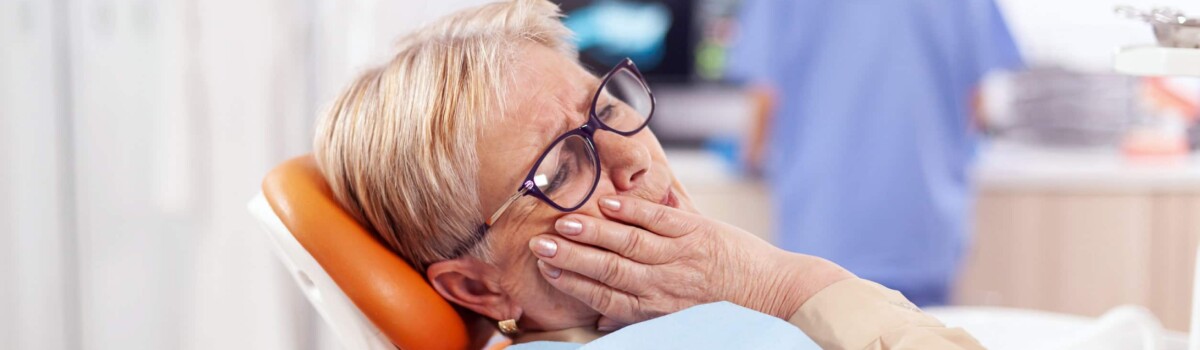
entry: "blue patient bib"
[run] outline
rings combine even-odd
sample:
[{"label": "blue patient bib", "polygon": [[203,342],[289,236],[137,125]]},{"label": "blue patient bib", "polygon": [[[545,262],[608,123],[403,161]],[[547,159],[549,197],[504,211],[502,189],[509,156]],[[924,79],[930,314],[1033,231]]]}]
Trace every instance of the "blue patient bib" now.
[{"label": "blue patient bib", "polygon": [[790,350],[821,349],[795,326],[780,319],[727,302],[718,302],[696,306],[668,315],[627,327],[586,344],[541,341],[515,345],[507,348],[513,350],[556,350],[567,349],[576,350],[639,349],[684,349],[688,350],[705,349],[785,349]]}]

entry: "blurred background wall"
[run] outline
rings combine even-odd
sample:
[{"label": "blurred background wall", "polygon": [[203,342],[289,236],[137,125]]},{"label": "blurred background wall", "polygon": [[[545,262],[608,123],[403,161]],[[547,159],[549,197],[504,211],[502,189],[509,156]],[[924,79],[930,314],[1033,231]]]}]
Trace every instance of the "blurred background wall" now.
[{"label": "blurred background wall", "polygon": [[247,215],[244,204],[258,189],[259,180],[272,165],[309,149],[314,117],[345,81],[367,63],[381,59],[397,36],[448,11],[480,1],[386,1],[0,0],[0,183],[0,305],[0,349],[311,349],[323,347],[315,315],[275,260],[263,248],[258,225]]},{"label": "blurred background wall", "polygon": [[[0,0],[0,277],[0,349],[325,349],[333,346],[322,325],[274,258],[267,253],[258,226],[244,210],[265,172],[283,159],[308,151],[314,118],[348,79],[365,65],[383,59],[395,37],[454,9],[485,1],[351,0]],[[1194,0],[1128,1],[1055,0],[1000,0],[1027,60],[1085,72],[1107,72],[1110,54],[1117,45],[1150,39],[1146,27],[1112,16],[1113,5],[1174,5],[1195,14],[1200,12]],[[666,124],[654,127],[675,146],[694,146],[697,139],[737,137],[745,112],[734,90],[716,83],[721,68],[699,64],[685,81],[663,78],[658,86]],[[672,158],[708,213],[769,236],[761,187],[741,180],[720,164],[694,153],[673,151]],[[698,8],[719,12],[731,1],[698,1]],[[698,39],[701,51],[719,58],[720,49]],[[736,193],[755,193],[755,197],[737,197]],[[751,216],[734,210],[751,208]]]}]

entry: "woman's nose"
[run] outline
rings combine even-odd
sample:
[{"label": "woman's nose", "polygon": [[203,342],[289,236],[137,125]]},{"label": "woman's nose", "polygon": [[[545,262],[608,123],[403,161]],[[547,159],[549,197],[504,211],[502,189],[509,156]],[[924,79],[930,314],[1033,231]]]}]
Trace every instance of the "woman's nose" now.
[{"label": "woman's nose", "polygon": [[631,137],[622,136],[611,132],[602,131],[596,133],[594,137],[601,162],[602,169],[607,172],[617,191],[622,192],[631,190],[635,188],[639,179],[651,168],[651,159],[649,151],[645,145]]}]

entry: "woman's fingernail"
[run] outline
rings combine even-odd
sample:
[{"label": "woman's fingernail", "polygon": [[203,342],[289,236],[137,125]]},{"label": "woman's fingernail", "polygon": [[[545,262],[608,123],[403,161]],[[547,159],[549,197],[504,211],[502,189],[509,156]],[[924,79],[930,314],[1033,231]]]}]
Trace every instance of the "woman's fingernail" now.
[{"label": "woman's fingernail", "polygon": [[558,278],[561,274],[561,269],[552,266],[547,264],[541,260],[537,261],[538,266],[548,277],[553,278]]},{"label": "woman's fingernail", "polygon": [[558,248],[556,243],[551,240],[543,238],[535,238],[532,243],[531,247],[534,252],[538,255],[545,257],[554,257]]},{"label": "woman's fingernail", "polygon": [[597,326],[597,331],[604,332],[611,332],[616,330],[617,329],[616,326],[599,326],[598,328]]},{"label": "woman's fingernail", "polygon": [[583,228],[582,224],[578,221],[570,219],[559,219],[556,223],[555,227],[558,232],[565,235],[573,235],[581,233]]},{"label": "woman's fingernail", "polygon": [[609,198],[605,198],[600,200],[600,205],[605,208],[614,211],[620,210],[621,204],[618,200]]}]

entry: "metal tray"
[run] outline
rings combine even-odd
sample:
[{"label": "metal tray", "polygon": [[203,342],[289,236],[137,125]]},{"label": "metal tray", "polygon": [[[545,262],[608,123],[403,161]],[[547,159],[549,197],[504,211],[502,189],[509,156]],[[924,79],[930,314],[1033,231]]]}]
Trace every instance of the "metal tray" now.
[{"label": "metal tray", "polygon": [[1120,14],[1132,19],[1140,20],[1150,24],[1160,46],[1168,47],[1200,49],[1200,18],[1192,18],[1187,16],[1181,11],[1171,8],[1164,7],[1154,8],[1148,11],[1142,11],[1130,6],[1118,6],[1115,11]]}]

